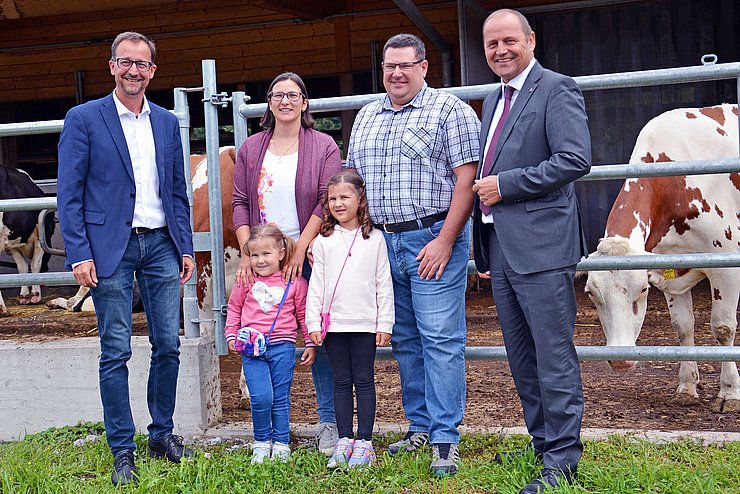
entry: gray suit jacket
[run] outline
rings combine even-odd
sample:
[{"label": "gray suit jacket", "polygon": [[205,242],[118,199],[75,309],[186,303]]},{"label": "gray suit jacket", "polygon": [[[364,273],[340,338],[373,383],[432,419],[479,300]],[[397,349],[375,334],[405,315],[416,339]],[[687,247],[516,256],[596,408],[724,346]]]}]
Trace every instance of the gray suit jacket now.
[{"label": "gray suit jacket", "polygon": [[[524,274],[545,271],[575,264],[587,253],[581,228],[580,215],[573,182],[590,171],[591,149],[588,123],[583,97],[575,81],[571,78],[543,68],[536,61],[515,101],[497,142],[491,174],[498,175],[500,190],[503,200],[492,208],[495,229],[504,257],[517,273]],[[477,194],[473,214],[474,255],[477,269],[481,272],[489,271],[488,228],[482,224]],[[495,109],[501,93],[501,88],[484,99],[480,150],[484,149]],[[484,157],[481,151],[478,171],[479,176]]]}]

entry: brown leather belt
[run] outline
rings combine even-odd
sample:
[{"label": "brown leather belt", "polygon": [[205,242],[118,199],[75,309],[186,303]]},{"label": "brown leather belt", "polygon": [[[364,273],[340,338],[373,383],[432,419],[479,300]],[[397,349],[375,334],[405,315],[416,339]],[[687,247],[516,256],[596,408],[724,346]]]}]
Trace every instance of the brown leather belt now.
[{"label": "brown leather belt", "polygon": [[398,233],[417,230],[431,226],[437,222],[445,219],[449,211],[444,211],[436,214],[413,220],[390,224],[374,224],[375,227],[387,233]]}]

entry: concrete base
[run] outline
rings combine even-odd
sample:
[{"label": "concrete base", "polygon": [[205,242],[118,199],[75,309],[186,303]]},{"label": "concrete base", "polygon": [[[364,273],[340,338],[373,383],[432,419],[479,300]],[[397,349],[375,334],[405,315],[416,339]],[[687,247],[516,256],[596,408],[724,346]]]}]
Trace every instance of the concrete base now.
[{"label": "concrete base", "polygon": [[[40,343],[5,340],[0,341],[0,359],[2,370],[0,377],[0,441],[21,439],[27,434],[38,432],[50,428],[76,424],[81,421],[103,421],[98,379],[98,361],[100,350],[98,338],[74,338]],[[188,436],[201,433],[219,420],[222,414],[219,375],[219,364],[212,338],[182,339],[176,408],[174,417],[175,433]],[[132,340],[132,357],[128,363],[130,396],[133,417],[139,431],[144,433],[151,419],[147,408],[146,393],[150,355],[150,345],[146,336],[134,336]]]}]

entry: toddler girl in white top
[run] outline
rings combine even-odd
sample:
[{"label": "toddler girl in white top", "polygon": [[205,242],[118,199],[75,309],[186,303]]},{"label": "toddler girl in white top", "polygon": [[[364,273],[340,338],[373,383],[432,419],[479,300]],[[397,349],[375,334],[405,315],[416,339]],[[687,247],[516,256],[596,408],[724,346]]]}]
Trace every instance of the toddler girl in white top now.
[{"label": "toddler girl in white top", "polygon": [[[364,184],[360,176],[353,172],[342,172],[329,179],[324,206],[324,218],[320,233],[312,247],[314,262],[307,300],[306,323],[312,343],[326,346],[333,373],[335,411],[340,439],[328,464],[330,468],[341,466],[368,466],[376,459],[371,440],[375,420],[376,402],[374,379],[374,364],[376,347],[389,345],[394,319],[393,287],[385,239],[381,232],[373,229],[368,210]],[[330,312],[330,321],[325,339],[321,339],[321,313]],[[356,438],[353,432],[353,386],[356,395],[358,428]]]}]

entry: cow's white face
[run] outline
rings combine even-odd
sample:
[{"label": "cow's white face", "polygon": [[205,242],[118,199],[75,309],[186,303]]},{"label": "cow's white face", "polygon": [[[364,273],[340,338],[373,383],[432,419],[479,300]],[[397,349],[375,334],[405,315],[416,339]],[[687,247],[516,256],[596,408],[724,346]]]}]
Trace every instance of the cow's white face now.
[{"label": "cow's white face", "polygon": [[[596,307],[607,342],[607,346],[634,346],[640,333],[646,312],[649,284],[648,270],[635,270],[589,271],[585,291]],[[624,238],[606,238],[601,241],[597,251],[588,257],[595,257],[610,255],[645,254],[645,252],[635,252]],[[618,371],[629,371],[637,364],[633,361],[609,361],[612,368]]]}]

